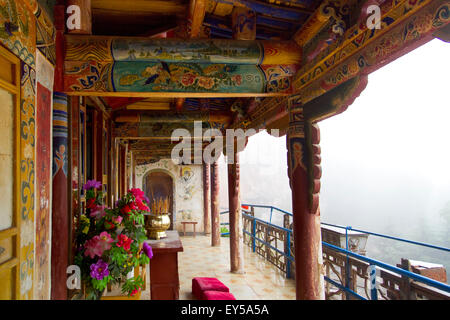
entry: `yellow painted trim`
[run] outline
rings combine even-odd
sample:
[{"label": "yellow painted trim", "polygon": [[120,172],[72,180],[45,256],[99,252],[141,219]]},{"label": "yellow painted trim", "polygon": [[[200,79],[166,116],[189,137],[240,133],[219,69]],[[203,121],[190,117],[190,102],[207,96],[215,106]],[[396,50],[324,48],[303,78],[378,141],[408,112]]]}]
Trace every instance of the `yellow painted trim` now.
[{"label": "yellow painted trim", "polygon": [[[14,258],[7,260],[5,263],[1,264],[0,265],[0,271],[2,271],[14,268],[14,267],[18,266],[19,262],[19,259],[15,257]],[[17,292],[16,295],[17,297]]]},{"label": "yellow painted trim", "polygon": [[14,158],[13,162],[14,170],[14,177],[13,188],[15,196],[13,203],[13,227],[2,232],[0,238],[7,237],[8,234],[11,237],[15,236],[15,242],[14,257],[7,262],[1,265],[0,269],[16,267],[15,274],[16,278],[15,291],[12,296],[16,299],[20,299],[20,255],[21,257],[20,246],[20,193],[20,150],[21,143],[20,136],[20,73],[21,67],[19,58],[17,57],[2,46],[0,46],[0,55],[10,62],[14,69],[14,83],[9,83],[6,81],[0,79],[0,87],[15,95],[14,108],[14,122],[15,126],[13,130],[13,134],[15,138],[14,145]]},{"label": "yellow painted trim", "polygon": [[18,234],[18,229],[17,227],[13,227],[8,229],[0,231],[0,240],[4,240],[4,239],[12,237]]},{"label": "yellow painted trim", "polygon": [[[374,36],[366,41],[363,46],[357,48],[350,54],[342,57],[328,70],[312,77],[305,83],[297,86],[304,74],[312,73],[316,69],[318,68],[340,51],[342,51],[345,47],[349,45],[363,34],[373,32],[369,29],[365,29],[361,32],[357,32],[351,37],[344,40],[343,43],[336,48],[325,57],[313,65],[308,66],[308,70],[303,68],[297,72],[292,82],[292,87],[294,91],[294,94],[299,92],[306,87],[318,79],[324,76],[329,72],[336,69],[341,63],[362,50],[376,40],[393,29],[398,25],[402,23],[418,11],[429,5],[434,0],[425,0],[419,5],[418,5],[413,9],[409,11],[398,19],[397,19],[388,26],[376,32]],[[386,13],[382,17],[382,19],[390,15],[394,12],[407,4],[408,0],[403,0],[393,7]]]}]

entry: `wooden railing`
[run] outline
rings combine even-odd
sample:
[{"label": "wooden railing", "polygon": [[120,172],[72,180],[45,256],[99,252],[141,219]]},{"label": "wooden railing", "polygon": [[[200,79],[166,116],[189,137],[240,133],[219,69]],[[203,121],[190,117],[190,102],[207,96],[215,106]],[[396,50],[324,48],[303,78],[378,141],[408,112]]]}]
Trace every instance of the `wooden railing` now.
[{"label": "wooden railing", "polygon": [[[450,286],[412,272],[407,268],[401,268],[385,264],[379,261],[365,257],[364,245],[364,236],[366,241],[369,234],[411,243],[449,252],[450,249],[355,229],[322,223],[322,236],[323,244],[322,249],[323,263],[325,271],[325,291],[326,299],[336,299],[401,300],[425,300],[450,299]],[[244,242],[257,254],[276,267],[285,274],[286,278],[294,278],[295,263],[293,234],[292,229],[292,214],[271,206],[243,205],[242,213],[243,223]],[[255,208],[261,208],[270,209],[270,215],[269,222],[255,217]],[[272,223],[272,212],[280,212],[283,216],[282,221],[283,227]],[[345,229],[340,235],[335,231],[330,231],[327,226]],[[360,239],[363,243],[363,247],[359,247]],[[220,214],[229,213],[225,211]]]}]

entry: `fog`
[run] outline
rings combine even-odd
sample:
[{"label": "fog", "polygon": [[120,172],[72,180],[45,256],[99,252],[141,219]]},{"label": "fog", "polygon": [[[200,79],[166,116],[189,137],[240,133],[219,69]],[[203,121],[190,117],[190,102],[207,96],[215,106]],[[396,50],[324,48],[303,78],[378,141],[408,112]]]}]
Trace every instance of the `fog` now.
[{"label": "fog", "polygon": [[[450,247],[450,84],[450,66],[447,61],[450,56],[450,45],[436,39],[369,75],[368,87],[343,114],[320,122],[323,175],[321,181],[320,205],[322,222],[338,224],[446,247]],[[291,194],[287,173],[285,137],[276,138],[262,132],[250,138],[247,148],[241,154],[241,198],[243,203],[271,205],[291,212]],[[404,258],[444,264],[450,276],[450,253],[400,243],[370,236],[367,247],[369,256],[394,264]],[[226,166],[222,157],[220,165],[221,193],[221,208],[228,208]]]}]

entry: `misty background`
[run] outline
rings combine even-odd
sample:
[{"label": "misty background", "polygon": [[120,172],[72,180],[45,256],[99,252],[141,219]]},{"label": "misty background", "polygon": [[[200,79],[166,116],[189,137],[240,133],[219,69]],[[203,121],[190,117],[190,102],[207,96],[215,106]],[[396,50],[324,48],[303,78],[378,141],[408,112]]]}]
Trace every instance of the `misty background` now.
[{"label": "misty background", "polygon": [[[450,67],[447,61],[450,56],[450,45],[436,39],[369,75],[369,81],[366,89],[344,113],[320,122],[322,158],[322,173],[320,199],[321,221],[445,247],[450,248],[450,78]],[[241,203],[269,205],[292,212],[291,193],[287,171],[286,137],[274,138],[264,131],[250,138],[246,149],[240,153],[241,183]],[[367,256],[395,265],[403,258],[443,264],[450,276],[450,253],[381,238],[370,235],[366,246]],[[223,156],[220,162],[221,210],[228,210],[227,179],[227,169]]]}]

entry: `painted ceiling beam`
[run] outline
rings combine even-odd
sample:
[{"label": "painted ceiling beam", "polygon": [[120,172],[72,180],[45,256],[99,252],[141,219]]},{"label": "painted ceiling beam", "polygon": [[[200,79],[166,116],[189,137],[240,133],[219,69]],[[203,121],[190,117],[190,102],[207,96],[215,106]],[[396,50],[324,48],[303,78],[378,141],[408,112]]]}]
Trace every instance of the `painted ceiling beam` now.
[{"label": "painted ceiling beam", "polygon": [[230,121],[231,117],[230,113],[226,112],[202,113],[185,113],[181,114],[177,113],[149,113],[142,112],[138,113],[133,113],[121,114],[115,117],[115,122],[128,122],[132,123],[136,122],[157,123],[172,123],[189,122],[196,121],[217,122],[221,122],[226,123]]},{"label": "painted ceiling beam", "polygon": [[[257,25],[265,25],[269,27],[283,30],[288,31],[298,27],[302,24],[302,21],[295,21],[277,18],[269,17],[270,16],[256,15],[256,21]],[[215,27],[221,29],[227,30],[231,30],[230,21],[225,17],[210,14],[206,14],[204,20],[204,24],[210,27]]]},{"label": "painted ceiling beam", "polygon": [[[215,16],[207,15],[204,21],[204,25],[210,28],[211,36],[222,37],[228,39],[232,39],[232,29],[230,25],[224,23],[225,21],[219,17]],[[287,34],[282,31],[270,29],[257,25],[256,32],[256,39],[261,40],[286,39],[290,38],[290,30]],[[258,22],[258,16],[257,19]]]},{"label": "painted ceiling beam", "polygon": [[213,129],[224,130],[225,126],[223,123],[211,121],[211,122],[202,121],[201,135],[197,135],[193,121],[190,122],[177,122],[173,123],[169,122],[153,123],[139,122],[141,123],[133,122],[128,122],[116,123],[113,130],[114,134],[114,137],[122,139],[138,140],[142,138],[157,140],[170,140],[174,131],[177,129],[183,129],[190,133],[191,138],[195,138],[202,139],[208,129]]},{"label": "painted ceiling beam", "polygon": [[118,98],[104,97],[103,99],[108,106],[114,110],[116,109],[120,109],[129,105],[137,102],[143,100],[143,98]]},{"label": "painted ceiling beam", "polygon": [[[311,101],[315,101],[306,108],[308,117],[316,121],[324,119],[342,111],[365,88],[367,75],[390,62],[432,39],[435,32],[440,29],[450,25],[450,4],[432,0],[420,3],[405,1],[399,3],[390,10],[384,12],[382,30],[349,30],[358,36],[343,44],[332,55],[314,65],[308,66],[312,73],[308,74],[303,71],[299,71],[298,75],[303,77],[296,91],[299,100],[306,105]],[[275,123],[282,121],[287,115],[287,99],[283,97],[265,98],[247,117],[243,118],[232,124],[230,128],[245,127],[260,128],[269,127]],[[323,104],[325,98],[321,100],[314,100],[337,87],[343,88],[342,84],[351,84],[350,79],[359,79],[351,88],[345,99],[340,95],[335,96],[336,101],[332,101],[327,105]],[[331,111],[321,109],[333,106],[338,106]],[[342,99],[342,104],[337,100]],[[396,45],[390,47],[391,43]]]},{"label": "painted ceiling beam", "polygon": [[205,14],[207,0],[190,0],[189,12],[188,19],[188,30],[189,38],[197,38],[201,34],[201,30]]},{"label": "painted ceiling beam", "polygon": [[298,46],[292,41],[257,41],[194,39],[185,40],[175,39],[155,39],[84,36],[67,36],[64,84],[66,93],[70,95],[85,95],[144,97],[174,97],[178,98],[197,97],[233,97],[257,95],[267,96],[291,93],[290,78],[295,74],[301,55]]},{"label": "painted ceiling beam", "polygon": [[[308,15],[312,13],[311,9],[301,8],[285,7],[272,4],[265,2],[249,0],[216,0],[210,2],[216,2],[222,5],[217,11],[217,6],[211,5],[207,6],[207,12],[213,13],[219,15],[226,15],[230,14],[233,6],[243,6],[248,8],[260,14],[271,16],[276,18],[280,18],[292,20],[300,20],[305,19],[305,15]],[[314,0],[307,0],[303,2],[306,8],[310,8],[314,4]]]},{"label": "painted ceiling beam", "polygon": [[[188,38],[197,38],[201,35],[202,31],[206,8],[207,0],[190,0],[188,19],[187,26],[188,24]],[[179,98],[176,100],[175,107],[176,111],[181,112],[184,106],[185,98]]]},{"label": "painted ceiling beam", "polygon": [[300,48],[292,41],[268,41],[260,40],[250,41],[214,39],[191,39],[187,40],[173,39],[151,39],[139,37],[73,36],[66,34],[65,49],[65,62],[86,62],[90,61],[105,62],[151,62],[158,63],[162,62],[169,63],[207,63],[261,65],[284,65],[299,64],[301,60]]},{"label": "painted ceiling beam", "polygon": [[[353,26],[346,33],[342,42],[324,57],[318,56],[300,69],[295,76],[294,91],[302,94],[302,101],[307,102],[313,99],[355,76],[362,74],[367,74],[392,61],[396,58],[409,52],[412,48],[424,43],[432,38],[432,33],[450,22],[449,14],[440,14],[445,10],[449,11],[449,4],[438,0],[426,0],[413,3],[407,0],[396,2],[386,1],[382,6],[381,29],[368,29],[364,23]],[[430,22],[424,25],[421,21]]]}]

